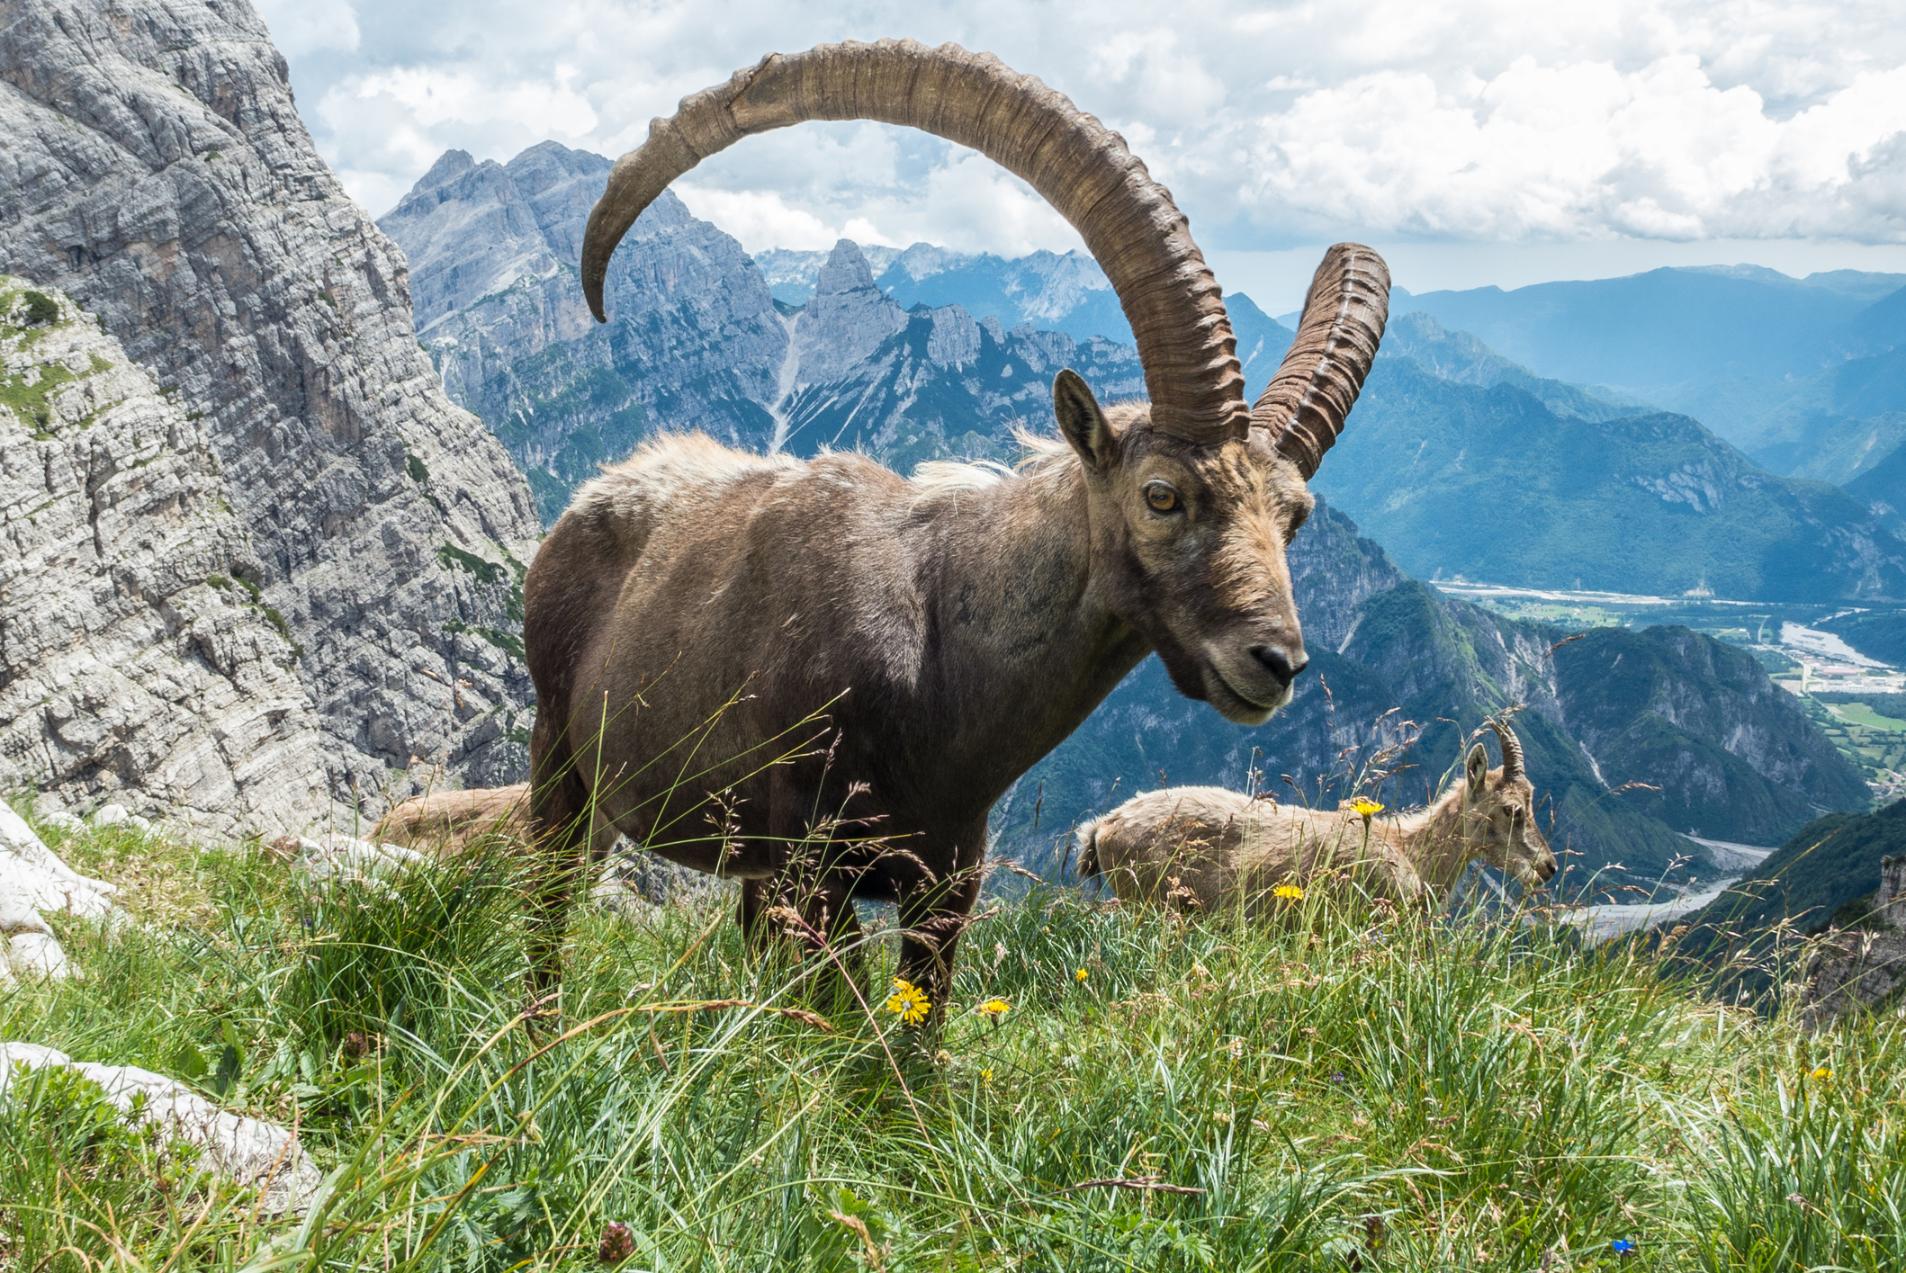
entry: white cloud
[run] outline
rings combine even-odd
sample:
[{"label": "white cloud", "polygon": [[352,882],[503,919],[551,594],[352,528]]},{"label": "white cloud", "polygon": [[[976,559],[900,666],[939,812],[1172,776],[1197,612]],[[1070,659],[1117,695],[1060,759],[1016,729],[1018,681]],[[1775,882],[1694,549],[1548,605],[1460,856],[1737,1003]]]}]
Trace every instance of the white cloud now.
[{"label": "white cloud", "polygon": [[1384,231],[1473,239],[1584,238],[1608,233],[1662,239],[1834,237],[1881,242],[1906,241],[1906,221],[1878,195],[1892,175],[1871,159],[1906,136],[1906,67],[1861,73],[1799,113],[1777,119],[1753,87],[1717,85],[1693,54],[1675,54],[1627,71],[1603,62],[1540,66],[1525,58],[1490,78],[1443,85],[1426,73],[1374,73],[1303,93],[1282,113],[1254,125],[1243,199],[1266,228],[1312,230],[1348,223]]},{"label": "white cloud", "polygon": [[298,60],[310,54],[334,50],[354,53],[359,47],[361,37],[351,0],[259,0],[259,9],[273,36],[275,45],[288,60]]},{"label": "white cloud", "polygon": [[[1406,241],[1497,242],[1828,238],[1906,244],[1900,156],[1906,153],[1906,31],[1893,0],[1589,0],[1533,5],[1523,0],[1337,0],[1259,5],[1175,0],[1167,26],[1150,0],[1104,0],[1090,11],[996,0],[919,0],[902,10],[864,0],[828,4],[733,0],[717,22],[689,0],[546,0],[539,4],[264,0],[320,147],[365,205],[381,212],[449,146],[502,160],[545,136],[615,154],[641,141],[649,118],[772,49],[797,49],[850,33],[958,40],[1040,75],[1120,130],[1179,199],[1207,248],[1244,251],[1350,235]],[[821,247],[843,232],[875,242],[933,241],[999,250],[1076,246],[1076,236],[1020,182],[964,151],[880,126],[809,126],[749,140],[695,170],[684,186],[691,203],[756,248],[769,236]]]}]

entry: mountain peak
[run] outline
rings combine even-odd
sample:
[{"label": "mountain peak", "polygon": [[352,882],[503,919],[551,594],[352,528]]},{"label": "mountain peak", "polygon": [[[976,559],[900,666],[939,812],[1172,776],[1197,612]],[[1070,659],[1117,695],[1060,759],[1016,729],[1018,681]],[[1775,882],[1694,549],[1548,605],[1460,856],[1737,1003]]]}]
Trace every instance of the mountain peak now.
[{"label": "mountain peak", "polygon": [[468,151],[454,148],[443,153],[416,184],[414,190],[432,189],[444,185],[460,176],[475,166],[474,158]]},{"label": "mountain peak", "polygon": [[844,238],[837,241],[818,274],[815,291],[816,296],[837,294],[875,287],[872,271],[860,248],[852,241]]}]

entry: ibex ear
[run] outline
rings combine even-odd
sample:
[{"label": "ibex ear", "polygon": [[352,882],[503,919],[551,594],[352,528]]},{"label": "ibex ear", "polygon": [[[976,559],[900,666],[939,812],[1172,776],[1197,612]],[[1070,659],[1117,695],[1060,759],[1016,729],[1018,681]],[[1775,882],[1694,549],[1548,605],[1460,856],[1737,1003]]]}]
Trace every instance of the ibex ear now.
[{"label": "ibex ear", "polygon": [[1488,758],[1486,750],[1481,743],[1476,743],[1467,755],[1465,767],[1469,793],[1471,797],[1479,797],[1484,793],[1488,772]]},{"label": "ibex ear", "polygon": [[1058,373],[1053,386],[1054,411],[1062,433],[1090,471],[1103,471],[1112,463],[1116,450],[1115,440],[1108,422],[1083,378],[1069,368]]}]

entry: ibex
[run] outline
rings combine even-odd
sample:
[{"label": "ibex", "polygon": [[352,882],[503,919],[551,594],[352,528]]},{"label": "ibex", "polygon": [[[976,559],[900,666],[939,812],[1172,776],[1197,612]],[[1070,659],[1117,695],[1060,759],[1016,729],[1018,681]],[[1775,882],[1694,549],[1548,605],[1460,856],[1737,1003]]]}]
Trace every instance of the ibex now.
[{"label": "ibex", "polygon": [[1503,766],[1491,772],[1483,745],[1477,742],[1466,757],[1463,777],[1429,807],[1392,817],[1365,818],[1352,810],[1323,811],[1278,804],[1210,786],[1174,788],[1141,794],[1077,831],[1080,873],[1105,877],[1121,901],[1164,903],[1184,901],[1208,910],[1240,903],[1248,913],[1259,913],[1278,884],[1302,884],[1327,873],[1345,873],[1372,895],[1403,904],[1442,905],[1469,862],[1477,860],[1513,875],[1524,887],[1536,888],[1555,876],[1558,861],[1534,822],[1534,792],[1525,770],[1521,743],[1505,721],[1490,721],[1502,747]]},{"label": "ibex", "polygon": [[473,841],[491,834],[515,839],[527,838],[529,803],[526,783],[507,787],[490,789],[477,788],[432,792],[407,799],[387,812],[375,826],[370,839],[379,843],[390,842],[449,855],[460,852]]},{"label": "ibex", "polygon": [[[1285,550],[1314,503],[1305,485],[1336,438],[1375,354],[1386,312],[1389,274],[1377,254],[1356,244],[1332,247],[1314,278],[1293,348],[1254,408],[1248,404],[1220,291],[1171,198],[1115,134],[1043,83],[957,47],[886,41],[769,56],[723,85],[692,95],[616,165],[586,228],[581,281],[599,321],[607,263],[626,230],[672,179],[744,136],[813,119],[869,119],[917,127],[978,150],[1025,179],[1074,225],[1112,283],[1135,337],[1150,399],[1103,410],[1078,374],[1060,372],[1052,394],[1063,445],[1041,447],[1011,475],[938,464],[909,481],[856,453],[807,459],[739,453],[696,434],[659,437],[582,487],[539,551],[527,578],[525,640],[538,702],[532,741],[532,813],[549,875],[532,920],[534,991],[556,981],[570,883],[620,833],[685,866],[742,879],[741,924],[751,932],[770,904],[805,917],[809,932],[852,937],[854,898],[896,901],[903,934],[899,973],[942,1000],[959,934],[978,894],[990,806],[1010,784],[1066,737],[1148,652],[1157,651],[1178,688],[1238,723],[1260,724],[1287,701],[1306,660]],[[825,749],[768,764],[761,747],[824,708],[832,739]],[[854,818],[879,838],[806,851],[816,816]],[[682,819],[694,805],[720,806],[718,817]]]}]

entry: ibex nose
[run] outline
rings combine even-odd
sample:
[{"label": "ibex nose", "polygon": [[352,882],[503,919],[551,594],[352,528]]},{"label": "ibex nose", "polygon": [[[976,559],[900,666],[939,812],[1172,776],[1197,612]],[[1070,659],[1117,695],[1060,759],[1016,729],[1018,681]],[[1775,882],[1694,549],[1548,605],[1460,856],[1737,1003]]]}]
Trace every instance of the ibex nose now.
[{"label": "ibex nose", "polygon": [[1260,665],[1268,671],[1281,687],[1288,688],[1293,681],[1308,665],[1308,656],[1301,646],[1292,651],[1281,645],[1259,645],[1252,648],[1250,652]]},{"label": "ibex nose", "polygon": [[1544,883],[1548,883],[1557,873],[1558,865],[1555,861],[1551,860],[1541,864],[1537,869],[1538,878]]}]

